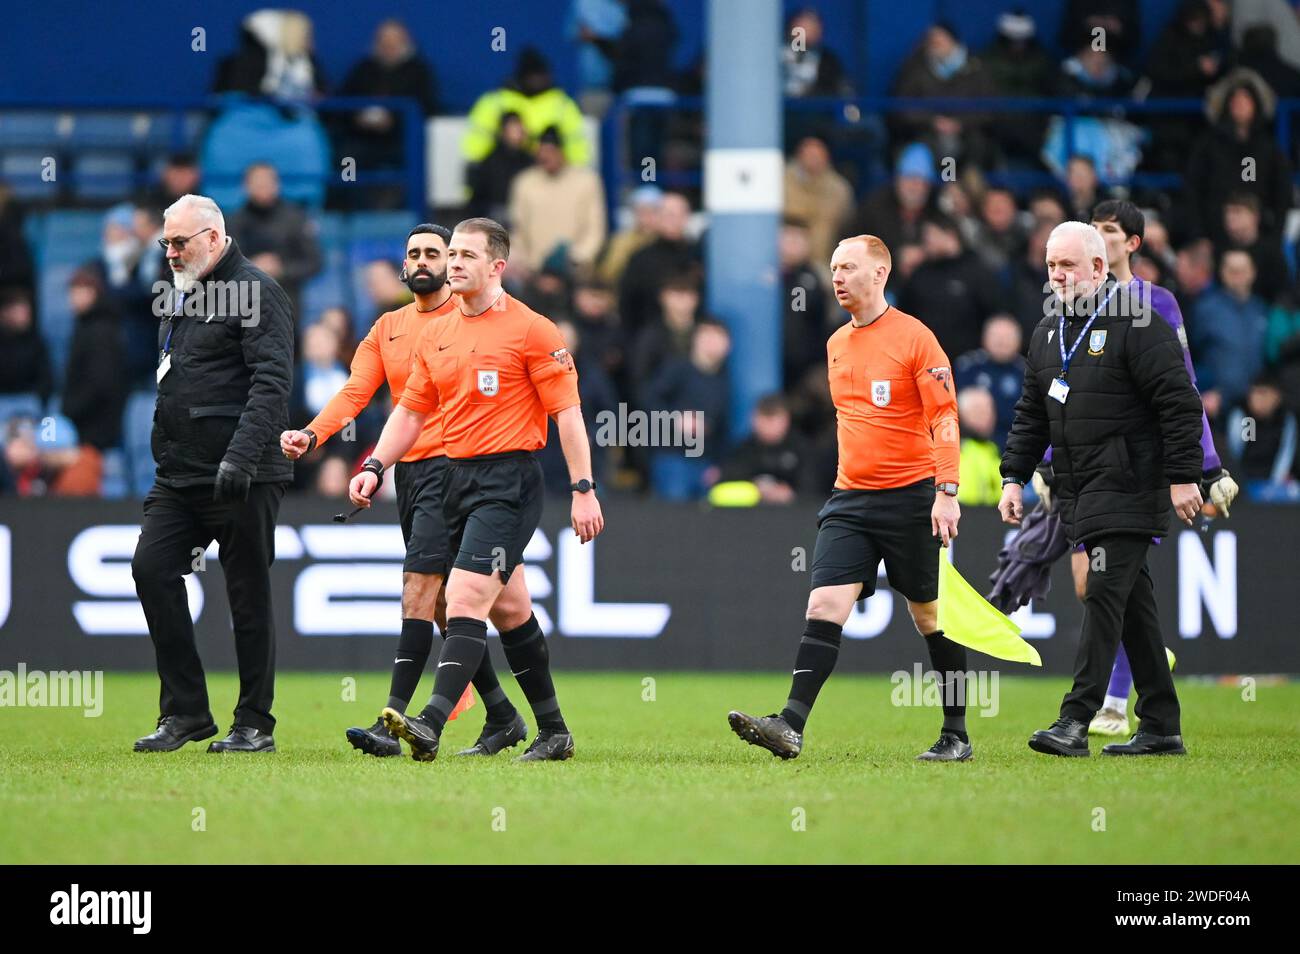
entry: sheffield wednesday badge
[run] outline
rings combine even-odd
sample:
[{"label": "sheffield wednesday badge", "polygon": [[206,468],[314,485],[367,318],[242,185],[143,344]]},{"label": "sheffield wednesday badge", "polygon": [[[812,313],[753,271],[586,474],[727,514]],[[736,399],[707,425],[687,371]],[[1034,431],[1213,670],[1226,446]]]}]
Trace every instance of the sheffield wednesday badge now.
[{"label": "sheffield wednesday badge", "polygon": [[1089,354],[1094,355],[1102,354],[1107,336],[1107,330],[1094,330],[1090,333],[1089,342]]}]

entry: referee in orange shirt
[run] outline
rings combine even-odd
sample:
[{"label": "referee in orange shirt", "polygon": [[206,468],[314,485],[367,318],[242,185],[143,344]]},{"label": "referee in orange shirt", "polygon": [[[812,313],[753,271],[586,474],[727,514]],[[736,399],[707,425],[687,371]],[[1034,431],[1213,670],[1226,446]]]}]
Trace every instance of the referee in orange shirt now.
[{"label": "referee in orange shirt", "polygon": [[932,761],[965,761],[973,754],[966,731],[964,702],[966,651],[938,630],[938,548],[958,535],[959,426],[949,361],[932,332],[923,323],[887,304],[883,295],[891,268],[891,253],[877,236],[861,235],[840,241],[831,259],[832,283],[838,302],[853,318],[829,337],[827,348],[830,389],[837,413],[838,471],[832,496],[820,512],[805,627],[796,657],[791,690],[781,713],[758,718],[733,710],[727,718],[736,735],[787,760],[801,752],[805,724],[819,691],[837,661],[843,627],[857,600],[872,595],[882,558],[891,587],[903,595],[944,689],[943,725],[937,742],[917,759]]},{"label": "referee in orange shirt", "polygon": [[[435,621],[445,629],[444,603],[439,599],[449,560],[442,498],[447,468],[440,415],[430,415],[413,446],[395,467],[399,520],[407,550],[403,565],[402,623],[386,706],[404,711],[415,691],[432,649]],[[447,250],[452,231],[442,226],[424,222],[409,232],[401,277],[415,295],[415,301],[378,318],[356,351],[348,381],[305,428],[281,434],[281,450],[293,461],[332,438],[348,421],[354,421],[386,380],[396,401],[406,387],[415,340],[426,325],[455,312],[457,303],[447,283]],[[527,726],[500,685],[487,652],[472,681],[487,708],[486,724],[476,744],[460,754],[493,755],[526,739]],[[354,748],[374,756],[400,756],[400,744],[380,718],[369,728],[348,728],[345,735]],[[492,622],[503,631],[522,625],[532,615],[529,601],[500,602],[492,609]]]},{"label": "referee in orange shirt", "polygon": [[[533,454],[546,443],[548,415],[554,418],[572,481],[572,527],[585,544],[603,530],[603,518],[591,476],[590,450],[580,407],[575,366],[554,323],[505,293],[500,280],[509,255],[509,234],[492,219],[472,218],[457,224],[448,251],[448,281],[460,299],[457,314],[427,326],[418,339],[407,386],[374,451],[349,487],[354,504],[367,507],[385,469],[413,446],[428,414],[440,409],[449,462],[444,501],[453,565],[447,583],[447,627],[430,702],[417,717],[387,707],[382,714],[390,730],[411,745],[413,759],[433,761],[445,722],[486,652],[486,618],[497,598],[526,592],[523,573],[514,573],[540,520],[543,490],[541,469]],[[538,734],[520,761],[564,760],[573,756],[574,742],[560,710],[550,672],[548,647],[535,618],[500,636],[506,657],[538,721]]]}]

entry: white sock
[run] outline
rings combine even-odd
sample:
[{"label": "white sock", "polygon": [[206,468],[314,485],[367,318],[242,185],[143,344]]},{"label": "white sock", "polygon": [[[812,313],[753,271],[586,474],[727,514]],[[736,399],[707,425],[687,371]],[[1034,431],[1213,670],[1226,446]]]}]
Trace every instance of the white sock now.
[{"label": "white sock", "polygon": [[1103,707],[1105,709],[1112,709],[1118,712],[1122,715],[1126,715],[1127,701],[1127,697],[1119,697],[1111,695],[1106,695]]}]

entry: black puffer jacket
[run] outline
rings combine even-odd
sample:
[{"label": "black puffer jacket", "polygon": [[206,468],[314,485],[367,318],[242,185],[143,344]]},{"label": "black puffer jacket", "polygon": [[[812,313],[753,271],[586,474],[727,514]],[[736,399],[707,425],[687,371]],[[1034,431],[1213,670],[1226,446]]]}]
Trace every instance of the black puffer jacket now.
[{"label": "black puffer jacket", "polygon": [[[1054,486],[1067,535],[1076,543],[1101,535],[1121,532],[1160,537],[1169,531],[1170,483],[1198,483],[1202,478],[1201,402],[1184,366],[1181,346],[1168,322],[1154,312],[1134,317],[1135,308],[1122,306],[1122,290],[1094,323],[1072,358],[1068,374],[1069,393],[1064,405],[1047,394],[1061,367],[1058,316],[1046,316],[1036,327],[1028,350],[1024,386],[1002,460],[1002,476],[1028,481],[1050,443],[1053,452]],[[1066,319],[1066,351],[1083,330],[1087,316],[1077,315]],[[1110,275],[1097,295],[1103,300],[1115,281]]]},{"label": "black puffer jacket", "polygon": [[[224,458],[251,475],[255,482],[286,482],[292,479],[292,465],[278,449],[279,434],[288,427],[288,405],[293,375],[294,319],[289,300],[281,287],[265,273],[251,265],[232,240],[213,270],[201,280],[207,292],[202,299],[192,294],[177,318],[163,317],[158,335],[161,351],[171,330],[170,369],[159,383],[152,436],[158,483],[176,487],[214,483],[218,466]],[[191,313],[201,303],[201,313]]]}]

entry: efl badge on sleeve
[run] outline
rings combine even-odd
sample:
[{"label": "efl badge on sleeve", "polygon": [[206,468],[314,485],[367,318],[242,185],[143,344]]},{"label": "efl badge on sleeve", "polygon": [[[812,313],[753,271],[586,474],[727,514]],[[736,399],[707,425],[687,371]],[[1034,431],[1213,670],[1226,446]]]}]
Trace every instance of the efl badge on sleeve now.
[{"label": "efl badge on sleeve", "polygon": [[571,372],[575,370],[574,364],[570,354],[566,348],[561,348],[550,353],[553,358],[558,362],[565,371]]},{"label": "efl badge on sleeve", "polygon": [[496,370],[479,370],[477,373],[477,387],[480,393],[488,397],[496,396],[499,390],[499,372]]},{"label": "efl badge on sleeve", "polygon": [[871,383],[871,395],[872,403],[878,407],[885,407],[889,405],[891,400],[891,382],[888,380],[873,380]]},{"label": "efl badge on sleeve", "polygon": [[1089,354],[1094,355],[1099,355],[1103,351],[1108,331],[1104,330],[1095,330],[1091,332],[1089,340]]}]

